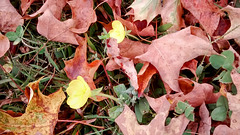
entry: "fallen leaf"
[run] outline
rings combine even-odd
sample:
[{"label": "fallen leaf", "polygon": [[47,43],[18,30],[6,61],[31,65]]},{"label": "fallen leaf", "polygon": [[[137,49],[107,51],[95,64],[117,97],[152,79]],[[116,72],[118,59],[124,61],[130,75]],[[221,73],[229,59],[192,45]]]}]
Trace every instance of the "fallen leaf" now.
[{"label": "fallen leaf", "polygon": [[199,134],[204,135],[210,135],[211,125],[211,117],[209,116],[209,112],[204,102],[200,107],[199,112],[200,117],[201,119],[198,131]]},{"label": "fallen leaf", "polygon": [[91,0],[73,0],[66,2],[70,5],[72,12],[72,18],[75,22],[75,24],[71,29],[72,32],[77,33],[83,33],[87,31],[91,23],[93,23],[97,21],[97,18],[94,10],[93,9],[93,1]]},{"label": "fallen leaf", "polygon": [[77,78],[77,76],[82,76],[86,82],[87,82],[91,89],[91,90],[96,89],[96,87],[93,81],[94,74],[98,68],[99,66],[102,62],[101,60],[96,60],[92,62],[89,64],[87,61],[86,53],[87,51],[87,39],[82,39],[82,38],[78,36],[76,37],[79,44],[79,45],[76,50],[74,58],[68,61],[65,61],[65,66],[64,70],[69,78],[72,80]]},{"label": "fallen leaf", "polygon": [[1,57],[7,52],[10,47],[10,43],[7,37],[3,35],[0,33],[0,57]]},{"label": "fallen leaf", "polygon": [[191,60],[187,62],[185,62],[181,68],[181,70],[186,70],[186,69],[191,71],[195,77],[196,78],[196,82],[198,82],[198,78],[196,74],[196,72],[198,61],[194,59],[192,60]]},{"label": "fallen leaf", "polygon": [[22,14],[25,14],[27,10],[30,6],[35,0],[21,0],[21,4]]},{"label": "fallen leaf", "polygon": [[213,34],[216,29],[217,29],[221,14],[221,10],[216,6],[214,4],[212,0],[181,0],[182,6],[193,14],[193,16],[197,18],[205,30],[206,31],[211,35]]},{"label": "fallen leaf", "polygon": [[113,13],[114,16],[119,15],[117,16],[121,16],[121,6],[122,0],[105,0],[112,9]]},{"label": "fallen leaf", "polygon": [[11,131],[15,134],[34,134],[32,135],[39,134],[49,135],[53,134],[55,125],[56,125],[58,118],[58,113],[61,105],[65,98],[65,94],[64,93],[61,89],[54,93],[48,96],[43,95],[40,90],[38,86],[39,86],[40,78],[39,80],[28,84],[28,87],[25,89],[30,89],[34,93],[32,98],[27,107],[25,112],[22,116],[18,117],[13,117],[8,114],[1,111],[0,112],[1,119],[0,124],[0,129],[5,130]]},{"label": "fallen leaf", "polygon": [[[113,38],[110,38],[108,41],[107,46],[107,50],[108,56],[112,57],[112,58],[119,67],[123,69],[122,70],[126,73],[124,74],[127,74],[130,80],[132,86],[136,89],[138,89],[137,71],[136,70],[132,59],[128,59],[130,58],[120,56],[120,49],[119,51],[117,40]],[[108,66],[106,69],[108,70]]]},{"label": "fallen leaf", "polygon": [[175,33],[169,34],[158,39],[152,41],[152,44],[148,47],[148,51],[144,54],[136,57],[143,61],[146,61],[152,63],[158,71],[163,81],[169,85],[171,89],[172,89],[177,92],[181,91],[180,90],[178,83],[178,79],[180,70],[183,64],[188,61],[191,60],[196,57],[202,55],[210,55],[216,52],[212,49],[212,46],[209,41],[208,42],[203,32],[200,28],[194,27],[188,27]]},{"label": "fallen leaf", "polygon": [[180,30],[185,27],[185,25],[184,21],[182,17],[183,11],[182,6],[180,0],[167,0],[169,1],[164,1],[162,11],[161,9],[161,13],[162,23],[164,24],[171,23],[172,25],[168,30],[168,32],[175,32]]},{"label": "fallen leaf", "polygon": [[[192,82],[194,83],[194,87],[191,92],[187,93],[189,94],[179,96],[178,94],[168,95],[174,100],[172,101],[177,103],[179,100],[182,101],[188,101],[188,102],[192,107],[196,107],[202,105],[204,103],[208,104],[215,103],[221,95],[220,93],[213,93],[213,89],[214,90],[212,85],[205,83],[200,84],[196,82]],[[184,79],[188,79],[186,78],[181,78]]]},{"label": "fallen leaf", "polygon": [[138,20],[142,21],[143,20],[147,20],[147,24],[148,24],[159,14],[160,14],[162,8],[162,4],[160,0],[135,0],[129,7],[133,8],[134,10],[134,21]]},{"label": "fallen leaf", "polygon": [[152,25],[147,26],[144,28],[140,30],[138,28],[131,18],[130,18],[126,20],[122,19],[120,16],[116,16],[116,19],[120,21],[128,30],[131,30],[131,34],[133,35],[148,36],[153,36],[155,35],[154,28]]},{"label": "fallen leaf", "polygon": [[[137,76],[138,78],[138,86],[139,84],[138,93],[138,97],[140,97],[143,93],[147,86],[149,82],[149,81],[153,75],[157,73],[157,71],[155,67],[153,65],[149,64],[149,65],[146,70],[145,70],[143,74]],[[140,70],[139,74],[141,72]]]},{"label": "fallen leaf", "polygon": [[222,9],[222,10],[227,12],[228,14],[228,16],[231,22],[231,25],[227,32],[225,33],[226,35],[225,34],[224,39],[229,40],[227,39],[232,39],[239,38],[240,36],[240,31],[239,33],[240,29],[240,8],[234,8],[230,6],[228,6]]},{"label": "fallen leaf", "polygon": [[26,18],[30,18],[28,17],[32,18],[48,10],[52,13],[53,16],[59,20],[60,20],[62,12],[62,10],[66,4],[66,0],[57,0],[59,1],[53,0],[46,0],[45,2],[39,10],[32,14],[28,16],[26,16]]},{"label": "fallen leaf", "polygon": [[216,127],[214,131],[213,135],[239,135],[240,131],[240,130],[235,129],[235,130],[228,127],[229,126],[224,125],[220,125]]},{"label": "fallen leaf", "polygon": [[[182,135],[189,122],[189,120],[183,115],[178,116],[180,117],[174,118],[173,118],[168,126],[165,126],[165,121],[169,111],[170,105],[170,104],[166,98],[165,96],[162,96],[160,101],[159,104],[159,110],[155,111],[157,112],[157,114],[153,120],[147,125],[139,125],[137,121],[136,117],[133,111],[126,105],[125,106],[124,110],[115,120],[115,121],[118,125],[123,133],[123,134],[128,135],[167,135],[165,134],[172,135]],[[150,105],[153,103],[149,102]]]},{"label": "fallen leaf", "polygon": [[15,31],[16,29],[19,25],[23,25],[24,21],[22,18],[22,17],[16,10],[12,5],[9,0],[0,0],[0,19],[1,17],[0,22],[0,31],[5,33],[11,31]]},{"label": "fallen leaf", "polygon": [[38,33],[44,36],[49,40],[61,42],[73,44],[77,45],[78,43],[75,37],[75,34],[71,31],[70,30],[74,25],[74,20],[70,19],[67,20],[63,22],[60,21],[56,18],[54,16],[51,12],[50,10],[46,10],[43,15],[41,15],[38,19],[37,29]]}]

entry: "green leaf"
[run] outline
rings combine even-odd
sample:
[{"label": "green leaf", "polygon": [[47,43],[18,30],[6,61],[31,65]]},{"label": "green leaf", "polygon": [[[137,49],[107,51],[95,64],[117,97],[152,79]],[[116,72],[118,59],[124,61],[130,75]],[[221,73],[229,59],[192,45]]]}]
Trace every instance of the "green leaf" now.
[{"label": "green leaf", "polygon": [[[191,121],[194,121],[194,113],[190,113],[187,118],[188,119]],[[186,116],[186,115],[185,114],[185,116]]]},{"label": "green leaf", "polygon": [[171,121],[172,118],[171,117],[167,117],[165,122],[165,126],[169,125]]},{"label": "green leaf", "polygon": [[213,81],[223,79],[221,78],[225,75],[226,71],[225,70],[221,72],[220,75],[218,75],[215,79],[214,77]]},{"label": "green leaf", "polygon": [[205,66],[199,65],[196,70],[197,77],[198,76],[200,76],[202,74],[204,67]]},{"label": "green leaf", "polygon": [[138,65],[137,63],[135,67],[137,72],[138,74],[141,69],[143,65],[143,63],[138,63]]},{"label": "green leaf", "polygon": [[6,38],[7,36],[10,41],[15,41],[18,37],[18,35],[14,32],[7,32],[6,34]]},{"label": "green leaf", "polygon": [[221,67],[222,67],[223,63],[224,65],[225,59],[223,56],[219,55],[211,55],[209,60],[213,68],[218,69]]},{"label": "green leaf", "polygon": [[20,24],[16,29],[16,35],[21,38],[22,38],[24,33],[23,34],[24,31],[22,26]]},{"label": "green leaf", "polygon": [[192,112],[193,114],[194,108],[190,106],[186,108],[185,113],[184,113],[187,118]]},{"label": "green leaf", "polygon": [[124,84],[120,84],[118,85],[113,87],[113,88],[115,92],[120,99],[120,97],[124,98],[124,100],[132,99],[130,97],[126,92],[126,88]]},{"label": "green leaf", "polygon": [[112,117],[110,118],[115,119],[120,115],[124,108],[120,106],[115,106],[113,107],[109,109],[108,108],[109,117]]},{"label": "green leaf", "polygon": [[232,63],[233,65],[234,59],[234,55],[232,51],[228,50],[221,53],[221,54],[225,56],[226,56],[225,62],[224,63],[222,67],[225,69],[230,70],[230,72],[233,68]]},{"label": "green leaf", "polygon": [[99,88],[98,88],[91,91],[91,97],[93,97],[97,95],[102,91],[103,87]]},{"label": "green leaf", "polygon": [[217,107],[221,107],[222,106],[226,108],[227,111],[229,109],[228,105],[228,101],[226,97],[222,96],[220,96],[217,101],[216,105]]},{"label": "green leaf", "polygon": [[222,78],[222,79],[219,80],[220,82],[225,83],[232,83],[231,72],[232,71],[227,71]]},{"label": "green leaf", "polygon": [[148,113],[150,111],[150,107],[147,100],[145,98],[141,98],[139,101],[139,109],[142,114]]},{"label": "green leaf", "polygon": [[188,106],[189,105],[185,103],[180,101],[181,102],[178,102],[176,107],[175,108],[175,112],[179,114],[182,114]]},{"label": "green leaf", "polygon": [[221,106],[216,108],[212,111],[211,115],[212,119],[216,121],[224,121],[225,120],[227,115],[227,111],[225,107],[223,106]]},{"label": "green leaf", "polygon": [[13,45],[16,45],[20,43],[22,39],[21,38],[17,38],[13,43]]},{"label": "green leaf", "polygon": [[166,31],[174,25],[171,23],[166,23],[168,24],[164,24],[158,27],[158,31],[162,32]]},{"label": "green leaf", "polygon": [[90,47],[92,50],[97,51],[96,47],[94,45],[91,41],[89,37],[87,35],[87,42]]},{"label": "green leaf", "polygon": [[137,119],[139,123],[143,123],[142,122],[143,113],[140,111],[139,107],[139,104],[136,104],[135,107],[135,114]]},{"label": "green leaf", "polygon": [[191,130],[190,129],[186,129],[184,133],[182,134],[185,135],[191,135]]}]

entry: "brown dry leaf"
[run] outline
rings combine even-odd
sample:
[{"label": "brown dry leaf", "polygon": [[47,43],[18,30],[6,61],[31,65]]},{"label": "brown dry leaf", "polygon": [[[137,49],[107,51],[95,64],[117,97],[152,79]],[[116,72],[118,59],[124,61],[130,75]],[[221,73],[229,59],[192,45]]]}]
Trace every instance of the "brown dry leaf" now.
[{"label": "brown dry leaf", "polygon": [[48,96],[43,95],[39,89],[39,85],[40,79],[39,80],[28,84],[28,86],[25,90],[29,89],[33,92],[33,96],[28,105],[25,112],[22,116],[18,117],[13,117],[8,114],[1,111],[0,112],[1,121],[0,122],[0,129],[7,131],[6,130],[13,132],[14,134],[23,135],[29,134],[34,135],[38,134],[47,135],[52,135],[56,124],[58,119],[58,113],[61,105],[65,98],[65,94],[64,93],[61,89],[54,93]]},{"label": "brown dry leaf", "polygon": [[232,129],[225,125],[220,125],[216,127],[214,131],[213,135],[239,135],[240,131],[240,130],[234,129]]},{"label": "brown dry leaf", "polygon": [[191,12],[195,18],[196,17],[199,21],[201,25],[202,25],[206,32],[212,35],[216,29],[217,29],[221,14],[221,10],[216,6],[214,4],[212,0],[181,0],[181,2],[184,8]]},{"label": "brown dry leaf", "polygon": [[75,37],[75,35],[74,33],[70,31],[70,27],[71,29],[73,25],[74,27],[74,20],[70,19],[66,20],[67,21],[62,22],[55,18],[53,14],[52,14],[50,10],[46,10],[43,15],[41,15],[38,19],[37,29],[38,33],[39,33],[44,36],[49,40],[61,42],[73,44],[77,45],[78,43]]},{"label": "brown dry leaf", "polygon": [[129,7],[133,8],[134,10],[134,21],[138,20],[143,21],[143,20],[147,20],[147,24],[148,24],[159,14],[160,14],[162,8],[162,4],[160,0],[135,0]]},{"label": "brown dry leaf", "polygon": [[[160,98],[159,107],[160,105],[159,110],[156,110],[157,114],[153,120],[147,125],[139,125],[137,121],[136,117],[134,113],[129,107],[125,105],[124,111],[115,119],[115,121],[118,125],[123,133],[123,134],[128,135],[167,135],[165,134],[172,135],[182,135],[189,122],[189,120],[183,115],[181,115],[177,118],[173,118],[168,126],[165,126],[165,120],[168,115],[170,106],[170,104],[164,95]],[[152,102],[149,102],[149,103],[151,107]]]},{"label": "brown dry leaf", "polygon": [[72,32],[77,33],[83,33],[87,31],[91,23],[93,23],[97,21],[97,18],[94,10],[93,9],[93,1],[91,0],[74,0],[67,2],[70,6],[72,11],[72,18],[75,22],[75,24],[71,29]]},{"label": "brown dry leaf", "polygon": [[22,14],[25,14],[27,10],[30,6],[35,0],[21,0],[21,4]]},{"label": "brown dry leaf", "polygon": [[232,39],[239,38],[240,36],[240,8],[234,8],[230,6],[228,6],[222,9],[222,10],[227,12],[230,20],[231,21],[231,25],[227,32],[225,33],[226,35],[225,34],[224,39],[229,40],[227,39]]},{"label": "brown dry leaf", "polygon": [[146,36],[153,36],[155,35],[154,28],[152,25],[147,26],[146,24],[144,28],[138,28],[134,22],[133,24],[133,20],[130,18],[126,20],[122,19],[121,17],[116,15],[116,19],[120,21],[124,26],[125,27],[129,30],[131,30],[131,34],[135,35]]},{"label": "brown dry leaf", "polygon": [[164,24],[171,23],[173,26],[168,29],[169,32],[175,32],[185,27],[185,25],[184,21],[182,17],[183,11],[182,6],[180,0],[167,0],[169,1],[164,1],[163,6],[161,13],[162,23]]},{"label": "brown dry leaf", "polygon": [[12,5],[9,0],[0,0],[0,19],[1,17],[0,22],[0,31],[5,33],[11,31],[15,31],[18,25],[23,25],[24,21],[22,18],[22,17],[16,10]]},{"label": "brown dry leaf", "polygon": [[[107,46],[107,50],[108,56],[112,58],[119,67],[122,68],[122,69],[128,76],[130,80],[132,86],[136,89],[138,89],[139,85],[138,87],[137,72],[135,68],[133,60],[126,57],[124,57],[120,56],[120,49],[119,51],[117,40],[113,38],[110,38],[108,41]],[[108,70],[109,65],[108,65],[106,69]]]},{"label": "brown dry leaf", "polygon": [[[143,74],[137,76],[138,78],[138,86],[139,84],[138,93],[138,97],[140,97],[143,93],[147,86],[149,81],[153,75],[157,73],[157,70],[153,65],[149,64],[149,65],[146,70],[145,70]],[[140,70],[139,73],[141,72]]]},{"label": "brown dry leaf", "polygon": [[[49,10],[55,18],[60,19],[61,17],[62,10],[66,4],[66,0],[46,0],[46,1],[40,9],[34,13],[26,17],[26,18],[30,18],[28,17],[32,18],[36,16],[41,13],[46,12],[44,11]],[[24,8],[27,8],[28,4],[27,6]]]},{"label": "brown dry leaf", "polygon": [[[208,104],[212,103],[216,103],[216,102],[221,95],[220,93],[213,93],[214,90],[212,85],[205,83],[200,84],[196,82],[192,82],[194,83],[194,87],[191,92],[187,93],[189,94],[179,96],[178,92],[177,94],[169,95],[170,98],[174,100],[172,101],[176,103],[180,100],[181,101],[188,101],[188,102],[191,106],[196,107],[202,105],[204,103]],[[182,78],[180,79],[185,79],[190,80],[187,78]]]},{"label": "brown dry leaf", "polygon": [[200,135],[210,135],[211,125],[211,117],[209,116],[209,112],[204,102],[200,107],[199,112],[199,116],[200,114],[201,119],[199,127],[198,132]]},{"label": "brown dry leaf", "polygon": [[92,90],[95,89],[96,89],[96,87],[93,81],[93,78],[94,74],[98,68],[99,66],[102,62],[101,60],[96,60],[89,64],[87,61],[86,53],[87,51],[87,39],[82,39],[81,37],[77,36],[77,40],[79,44],[75,52],[75,54],[74,58],[68,61],[65,61],[65,66],[64,70],[69,78],[72,80],[77,78],[77,76],[82,76],[84,79],[88,84]]},{"label": "brown dry leaf", "polygon": [[0,57],[1,57],[7,52],[10,47],[10,43],[7,37],[3,35],[0,33]]},{"label": "brown dry leaf", "polygon": [[207,41],[206,37],[201,29],[196,27],[189,27],[175,33],[169,34],[158,39],[152,41],[152,44],[148,47],[148,51],[145,54],[135,57],[140,59],[141,60],[149,62],[156,67],[163,81],[168,84],[170,88],[177,92],[181,91],[180,90],[178,83],[178,79],[180,70],[184,63],[195,58],[196,57],[202,55],[210,55],[214,53],[215,53],[209,41]]},{"label": "brown dry leaf", "polygon": [[181,70],[185,70],[186,69],[191,71],[195,77],[196,78],[196,82],[198,82],[198,76],[197,78],[196,72],[198,61],[194,59],[192,60],[191,60],[187,62],[185,62],[181,69]]},{"label": "brown dry leaf", "polygon": [[112,8],[113,14],[114,16],[118,15],[116,16],[121,16],[121,4],[122,0],[103,0],[106,1],[111,8]]}]

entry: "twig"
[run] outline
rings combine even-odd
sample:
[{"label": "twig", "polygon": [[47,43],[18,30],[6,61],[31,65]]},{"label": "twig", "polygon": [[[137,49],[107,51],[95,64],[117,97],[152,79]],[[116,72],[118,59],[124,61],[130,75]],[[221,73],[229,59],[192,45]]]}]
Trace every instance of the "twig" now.
[{"label": "twig", "polygon": [[70,120],[59,120],[56,122],[66,122],[79,123],[85,125],[86,125],[97,128],[102,129],[104,129],[104,127],[100,126],[98,126],[87,123],[84,121]]}]

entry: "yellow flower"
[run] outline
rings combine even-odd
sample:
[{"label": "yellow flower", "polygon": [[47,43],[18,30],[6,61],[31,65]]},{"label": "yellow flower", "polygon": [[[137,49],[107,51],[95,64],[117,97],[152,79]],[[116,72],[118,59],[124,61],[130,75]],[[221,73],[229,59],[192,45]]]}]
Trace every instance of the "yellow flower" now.
[{"label": "yellow flower", "polygon": [[125,34],[126,34],[123,26],[121,22],[117,20],[116,20],[112,22],[112,27],[113,29],[109,31],[110,37],[117,39],[117,43],[121,43],[124,39],[125,38]]},{"label": "yellow flower", "polygon": [[66,91],[69,96],[67,100],[67,103],[71,108],[76,109],[77,109],[83,106],[87,101],[90,96],[91,98],[91,90],[87,83],[85,81],[81,76],[78,76],[76,80],[72,80],[69,84],[69,86]]}]

